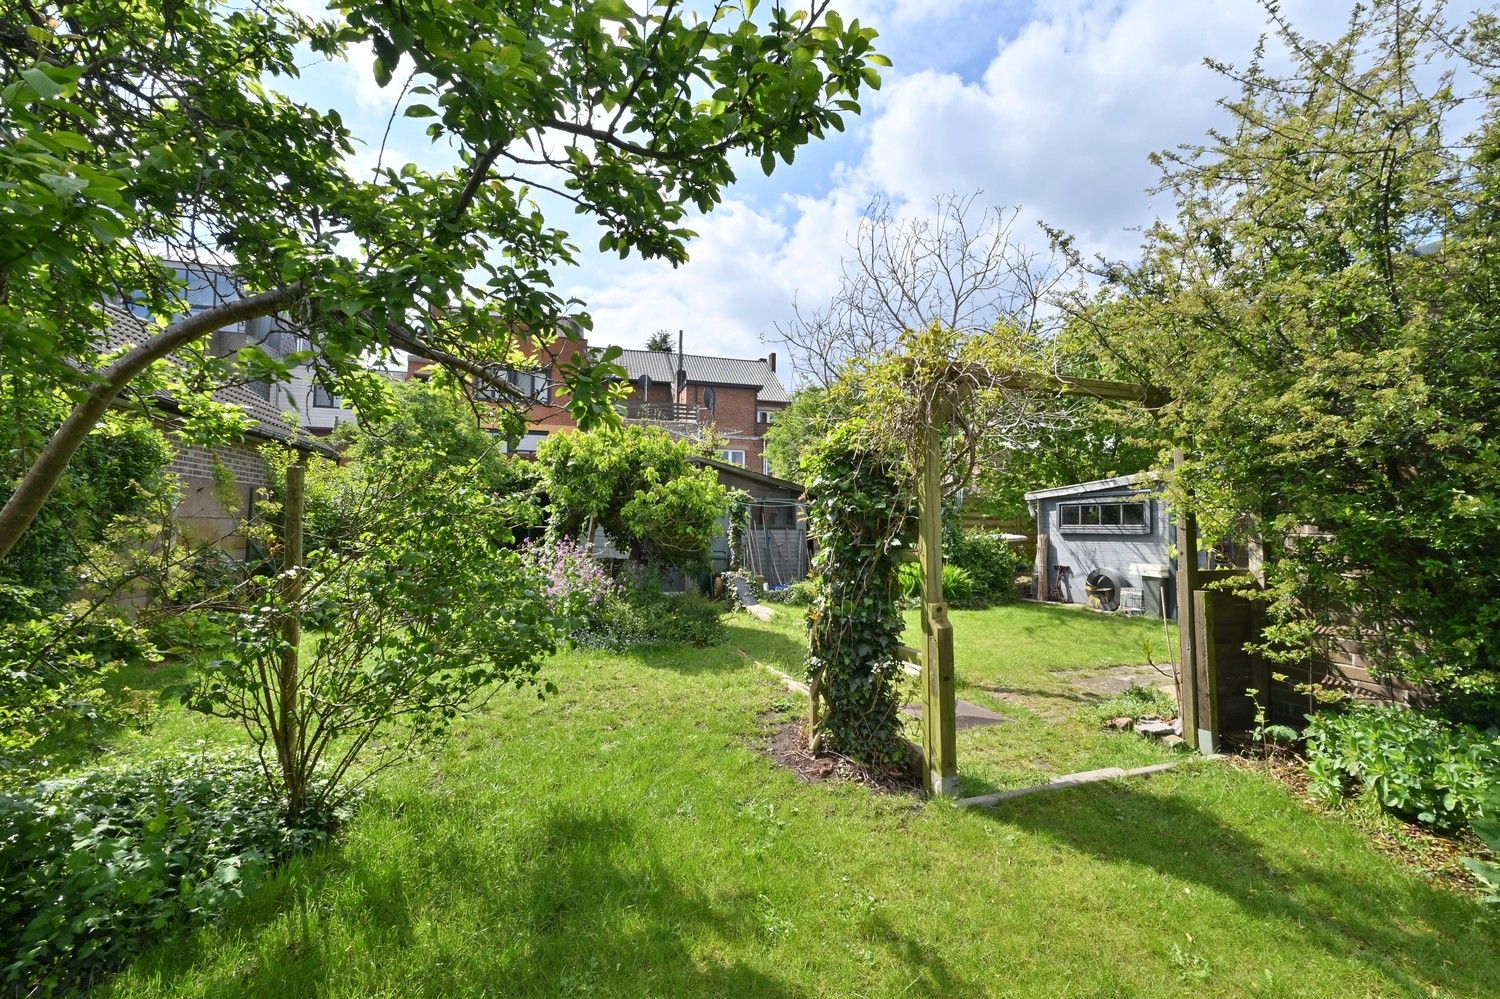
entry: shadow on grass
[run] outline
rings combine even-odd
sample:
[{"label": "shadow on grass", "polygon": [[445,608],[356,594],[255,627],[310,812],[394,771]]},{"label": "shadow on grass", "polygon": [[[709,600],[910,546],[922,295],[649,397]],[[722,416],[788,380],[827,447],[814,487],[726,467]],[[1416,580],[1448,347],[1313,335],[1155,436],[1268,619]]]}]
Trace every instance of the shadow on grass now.
[{"label": "shadow on grass", "polygon": [[96,763],[101,751],[129,728],[148,726],[157,712],[176,705],[180,698],[180,690],[190,676],[190,667],[184,662],[170,662],[158,665],[130,664],[107,676],[101,684],[109,702],[119,710],[79,721],[51,734],[34,749],[37,755],[48,758],[50,767],[58,773]]},{"label": "shadow on grass", "polygon": [[[400,867],[335,851],[303,859],[268,892],[233,915],[229,933],[247,946],[235,958],[213,962],[226,931],[209,930],[151,952],[134,969],[141,977],[168,988],[198,970],[196,984],[204,994],[286,996],[371,989],[384,994],[559,994],[748,996],[793,999],[809,993],[729,955],[770,939],[762,898],[741,892],[708,893],[679,877],[632,820],[620,811],[560,809],[546,822],[525,832],[507,850],[520,865],[500,876],[493,856],[457,851],[441,860],[443,871],[429,870],[439,859],[429,852],[425,866]],[[891,947],[921,969],[922,948],[890,932]],[[308,905],[322,879],[334,879],[337,902]]]},{"label": "shadow on grass", "polygon": [[[1256,840],[1176,794],[1151,794],[1128,782],[1111,783],[1033,796],[973,812],[992,821],[1038,834],[1111,865],[1136,865],[1195,884],[1228,899],[1248,913],[1283,925],[1294,923],[1302,936],[1329,953],[1366,963],[1410,994],[1427,994],[1435,981],[1463,995],[1500,995],[1500,943],[1474,902],[1412,878],[1395,891],[1369,874],[1383,863],[1373,856],[1350,858],[1330,855],[1299,859],[1294,843],[1271,854]],[[1396,901],[1405,902],[1404,911],[1392,909]]]}]

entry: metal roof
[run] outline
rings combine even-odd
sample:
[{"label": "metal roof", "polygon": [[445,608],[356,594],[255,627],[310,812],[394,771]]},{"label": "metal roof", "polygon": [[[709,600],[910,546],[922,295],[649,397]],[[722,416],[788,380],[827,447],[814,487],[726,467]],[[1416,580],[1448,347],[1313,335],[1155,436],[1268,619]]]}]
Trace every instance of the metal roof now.
[{"label": "metal roof", "polygon": [[[312,451],[332,457],[338,453],[331,445],[287,423],[279,407],[243,385],[230,385],[214,391],[212,396],[216,401],[238,405],[256,422],[247,432],[251,436],[285,443],[304,451]],[[96,343],[101,353],[113,353],[141,343],[150,336],[144,321],[129,311],[116,305],[106,304],[103,309],[113,322],[111,326],[97,338]],[[177,412],[179,408],[176,402],[168,393],[160,392],[153,397],[155,403],[167,412]]]},{"label": "metal roof", "polygon": [[679,356],[689,383],[757,387],[759,402],[790,403],[790,397],[781,381],[766,359],[745,359],[633,349],[624,349],[618,362],[628,371],[631,382],[648,375],[653,382],[675,384]]},{"label": "metal roof", "polygon": [[1138,473],[1028,492],[1023,497],[1028,501],[1085,494],[1124,487],[1146,488],[1150,483],[1149,473]]}]

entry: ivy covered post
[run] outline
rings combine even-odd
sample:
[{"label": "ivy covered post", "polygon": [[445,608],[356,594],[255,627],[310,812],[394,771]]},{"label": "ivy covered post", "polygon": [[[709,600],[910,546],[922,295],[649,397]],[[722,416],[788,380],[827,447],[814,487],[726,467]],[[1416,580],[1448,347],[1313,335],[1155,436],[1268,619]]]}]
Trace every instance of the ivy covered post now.
[{"label": "ivy covered post", "polygon": [[955,724],[956,708],[953,635],[942,585],[943,554],[942,507],[943,488],[940,413],[935,413],[925,432],[925,439],[918,481],[918,553],[922,576],[922,627],[925,647],[921,650],[923,690],[923,781],[928,792],[937,796],[956,796],[958,789]]},{"label": "ivy covered post", "polygon": [[857,422],[838,427],[808,458],[808,490],[815,498],[809,512],[809,530],[818,547],[814,558],[816,591],[808,614],[809,748],[815,753],[835,751],[866,766],[890,770],[906,764],[907,750],[901,735],[901,675],[899,645],[903,624],[897,601],[897,568],[909,533],[910,507],[901,458],[872,446]]}]

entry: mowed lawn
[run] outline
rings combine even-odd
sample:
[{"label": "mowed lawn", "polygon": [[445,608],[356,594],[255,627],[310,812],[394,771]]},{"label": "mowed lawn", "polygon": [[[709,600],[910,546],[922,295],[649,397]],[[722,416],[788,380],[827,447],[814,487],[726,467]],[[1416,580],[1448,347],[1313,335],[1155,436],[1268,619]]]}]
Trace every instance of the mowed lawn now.
[{"label": "mowed lawn", "polygon": [[[507,690],[461,727],[443,753],[381,778],[339,845],[299,860],[223,922],[147,952],[105,991],[114,996],[862,996],[1491,996],[1500,994],[1500,925],[1475,902],[1431,885],[1382,857],[1353,826],[1302,807],[1280,785],[1220,763],[1199,760],[1160,777],[1023,797],[994,810],[965,810],[847,785],[804,784],[767,758],[769,734],[803,708],[756,660],[795,672],[803,651],[799,628],[785,608],[769,626],[736,617],[730,643],[714,649],[558,656],[547,670],[561,692],[545,701]],[[969,646],[986,618],[1034,621],[1020,609],[955,614],[965,683],[995,685],[1025,663],[1021,636],[987,652]],[[232,731],[165,709],[156,736],[126,738],[122,754],[235,738]],[[1084,754],[1128,756],[1140,739],[1091,733],[1102,741]],[[1062,653],[1037,672],[1043,682],[1068,661]]]},{"label": "mowed lawn", "polygon": [[[968,729],[957,734],[962,795],[973,795],[1044,782],[1057,775],[1112,766],[1135,767],[1182,759],[1181,755],[1136,736],[1103,731],[1093,709],[1105,699],[1077,683],[1114,666],[1143,666],[1141,682],[1171,685],[1171,662],[1178,657],[1176,624],[1102,614],[1079,607],[1021,603],[984,610],[952,610],[958,697],[998,712],[1008,720],[1005,725]],[[907,644],[921,645],[920,621],[917,611],[907,612]],[[911,723],[909,735],[920,742],[919,722]],[[1150,661],[1167,670],[1164,676],[1145,665]],[[911,699],[921,700],[915,684]]]}]

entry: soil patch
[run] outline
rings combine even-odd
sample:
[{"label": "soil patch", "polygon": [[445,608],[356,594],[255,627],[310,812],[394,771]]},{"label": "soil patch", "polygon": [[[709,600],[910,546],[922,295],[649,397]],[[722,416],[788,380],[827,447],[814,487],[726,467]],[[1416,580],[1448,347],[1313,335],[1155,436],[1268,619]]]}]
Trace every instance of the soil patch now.
[{"label": "soil patch", "polygon": [[1133,686],[1157,687],[1175,695],[1175,686],[1172,679],[1148,665],[1110,667],[1099,670],[1075,670],[1061,671],[1054,674],[1075,687],[1105,699],[1122,693]]},{"label": "soil patch", "polygon": [[807,781],[847,781],[857,783],[881,793],[902,795],[919,793],[921,788],[916,761],[908,760],[908,767],[877,771],[860,765],[845,757],[831,753],[814,756],[808,749],[804,726],[801,722],[790,722],[774,730],[766,750],[777,764],[791,771],[800,779]]}]

